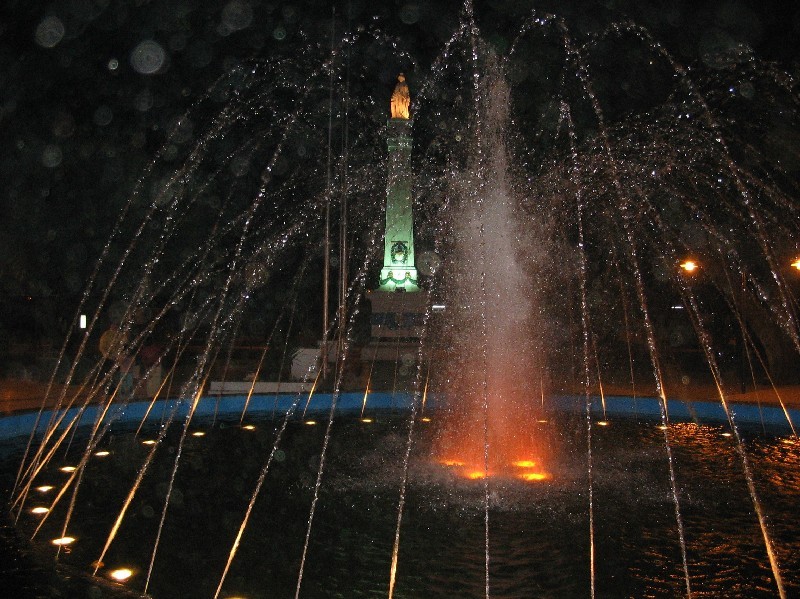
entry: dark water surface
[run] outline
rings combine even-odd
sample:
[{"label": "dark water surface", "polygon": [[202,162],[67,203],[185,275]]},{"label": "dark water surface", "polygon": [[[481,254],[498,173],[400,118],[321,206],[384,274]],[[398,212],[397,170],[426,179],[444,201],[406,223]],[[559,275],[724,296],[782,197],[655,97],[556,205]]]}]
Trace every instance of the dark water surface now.
[{"label": "dark water surface", "polygon": [[[379,416],[369,425],[347,417],[335,422],[303,576],[301,597],[386,597],[407,428],[405,420]],[[490,480],[490,581],[492,598],[588,598],[590,585],[587,455],[585,421],[577,416],[551,421],[546,466],[554,479],[537,483],[508,480]],[[593,430],[596,597],[685,597],[685,582],[662,431],[651,422],[616,421]],[[159,599],[212,597],[260,470],[274,442],[273,423],[254,421],[257,430],[245,430],[235,423],[196,426],[206,435],[186,440],[148,593]],[[675,424],[670,429],[694,597],[754,598],[778,596],[735,442],[722,427]],[[31,544],[27,540],[40,517],[24,512],[16,529],[6,517],[0,532],[4,597],[113,597],[107,578],[88,579],[116,515],[149,448],[141,442],[154,432],[135,438],[131,432],[118,431],[101,443],[111,455],[91,459],[75,502],[75,512],[67,531],[77,541],[59,556],[60,574],[53,573],[53,538],[59,537],[71,494],[55,510]],[[418,423],[401,532],[396,598],[485,597],[484,482],[461,479],[428,458],[433,423]],[[287,429],[226,582],[223,597],[293,598],[325,427],[294,422]],[[755,430],[745,435],[747,452],[789,596],[800,596],[800,442]],[[126,588],[142,591],[179,437],[178,429],[168,433],[99,572],[105,576],[115,567],[134,569]],[[66,455],[60,453],[36,482],[57,486],[69,477],[58,468],[78,462],[80,442]],[[5,500],[14,477],[19,449],[8,445],[2,473]],[[33,493],[28,506],[47,505],[50,494]]]}]

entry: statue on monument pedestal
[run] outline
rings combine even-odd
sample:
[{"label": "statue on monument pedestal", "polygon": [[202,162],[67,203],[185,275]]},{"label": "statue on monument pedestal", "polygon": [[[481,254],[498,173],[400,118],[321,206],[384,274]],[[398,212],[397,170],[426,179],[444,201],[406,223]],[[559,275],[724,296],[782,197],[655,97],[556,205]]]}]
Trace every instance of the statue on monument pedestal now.
[{"label": "statue on monument pedestal", "polygon": [[391,98],[391,118],[409,120],[410,116],[409,108],[411,99],[408,86],[405,82],[405,78],[402,73],[398,75],[398,80]]}]

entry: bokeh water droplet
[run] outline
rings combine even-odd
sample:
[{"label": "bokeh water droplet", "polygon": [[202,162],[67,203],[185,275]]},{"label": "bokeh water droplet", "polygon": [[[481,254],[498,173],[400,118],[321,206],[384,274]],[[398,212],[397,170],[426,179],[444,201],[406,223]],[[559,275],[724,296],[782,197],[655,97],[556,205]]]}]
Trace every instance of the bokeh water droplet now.
[{"label": "bokeh water droplet", "polygon": [[65,34],[65,27],[63,23],[57,16],[52,15],[45,18],[40,22],[35,31],[35,40],[41,46],[47,48],[53,48],[62,40]]},{"label": "bokeh water droplet", "polygon": [[42,153],[42,164],[49,168],[54,168],[60,165],[63,158],[63,154],[61,148],[54,144],[48,144],[44,149]]},{"label": "bokeh water droplet", "polygon": [[135,71],[141,74],[154,74],[161,70],[164,65],[166,58],[166,53],[162,46],[153,40],[145,40],[137,45],[131,53],[130,62]]}]

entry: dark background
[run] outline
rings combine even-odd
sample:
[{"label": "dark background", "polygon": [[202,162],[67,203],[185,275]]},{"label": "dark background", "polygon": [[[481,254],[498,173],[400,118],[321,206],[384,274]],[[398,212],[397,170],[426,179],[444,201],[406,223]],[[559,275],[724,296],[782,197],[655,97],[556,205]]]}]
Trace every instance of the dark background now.
[{"label": "dark background", "polygon": [[[391,88],[398,69],[420,79],[456,29],[465,6],[456,2],[265,2],[233,0],[227,2],[80,0],[49,2],[5,2],[0,17],[0,138],[2,142],[0,207],[0,350],[6,375],[11,362],[23,363],[63,338],[88,277],[121,208],[160,149],[164,165],[179,165],[196,141],[201,122],[175,128],[179,118],[226,73],[255,59],[296,56],[299,49],[317,45],[321,56],[330,45],[332,9],[336,10],[335,38],[347,31],[378,31],[397,42],[398,52],[389,54],[384,43],[379,54],[362,59],[375,61],[374,80],[359,83],[368,88]],[[799,68],[796,40],[800,31],[800,10],[787,1],[684,1],[523,2],[509,1],[475,2],[475,15],[483,37],[503,55],[533,8],[540,17],[551,12],[563,17],[577,43],[585,43],[615,21],[631,20],[645,27],[682,63],[706,71],[756,56],[795,76]],[[644,90],[635,73],[618,68],[616,50],[597,54],[611,123],[650,103],[653,90]],[[515,77],[532,81],[547,77],[548,56],[539,47],[522,47],[515,63]],[[543,99],[534,94],[520,113],[536,120]],[[228,98],[222,94],[211,100],[222,107]]]}]

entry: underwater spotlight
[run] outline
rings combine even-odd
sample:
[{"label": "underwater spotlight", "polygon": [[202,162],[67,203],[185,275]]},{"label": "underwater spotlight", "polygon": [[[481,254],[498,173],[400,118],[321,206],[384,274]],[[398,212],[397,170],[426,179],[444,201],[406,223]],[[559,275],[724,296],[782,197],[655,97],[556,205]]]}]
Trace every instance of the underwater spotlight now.
[{"label": "underwater spotlight", "polygon": [[123,582],[129,579],[133,575],[133,571],[127,568],[119,568],[121,569],[116,569],[110,572],[109,575],[111,578],[118,582]]},{"label": "underwater spotlight", "polygon": [[684,270],[687,273],[691,274],[698,270],[699,266],[697,262],[690,259],[688,259],[680,264],[680,268]]},{"label": "underwater spotlight", "polygon": [[50,542],[54,545],[59,546],[66,546],[72,544],[76,539],[73,537],[67,536],[54,539]]}]

